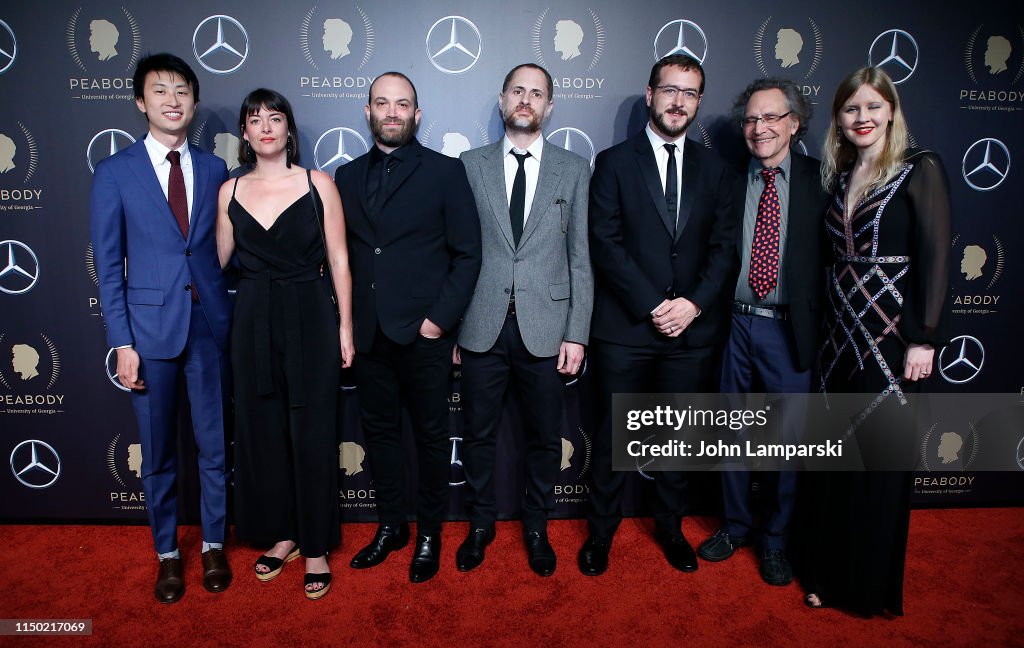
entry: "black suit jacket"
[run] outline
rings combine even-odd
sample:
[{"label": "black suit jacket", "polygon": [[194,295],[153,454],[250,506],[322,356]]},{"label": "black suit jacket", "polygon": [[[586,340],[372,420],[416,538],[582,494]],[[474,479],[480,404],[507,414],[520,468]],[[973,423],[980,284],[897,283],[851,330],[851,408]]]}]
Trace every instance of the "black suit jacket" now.
[{"label": "black suit jacket", "polygon": [[653,327],[649,313],[665,298],[684,297],[698,305],[703,311],[680,337],[683,345],[690,347],[710,346],[724,339],[729,329],[731,301],[738,272],[737,225],[733,203],[733,175],[719,157],[696,141],[687,140],[684,146],[678,237],[673,238],[657,164],[645,130],[638,135],[598,154],[590,186],[590,211],[591,257],[595,270],[595,299],[591,338],[629,346],[644,346],[668,340]]},{"label": "black suit jacket", "polygon": [[377,324],[388,338],[399,344],[410,344],[415,340],[421,324],[426,317],[449,333],[454,332],[471,298],[481,265],[480,225],[473,196],[461,161],[424,148],[414,139],[395,152],[400,161],[390,175],[385,196],[377,214],[370,214],[365,195],[370,156],[366,154],[337,169],[335,179],[341,195],[345,217],[350,267],[352,272],[354,338],[357,351],[365,353],[371,349]]},{"label": "black suit jacket", "polygon": [[[794,359],[799,369],[806,370],[813,366],[822,333],[825,265],[824,242],[825,213],[830,197],[821,187],[820,164],[818,160],[791,151],[789,202],[787,220],[787,241],[784,256],[786,289],[788,293],[790,318],[798,357]],[[742,251],[742,227],[747,187],[746,165],[743,172],[736,175],[735,196],[735,219],[738,224],[737,247]],[[739,277],[739,281],[746,281],[748,277]]]}]

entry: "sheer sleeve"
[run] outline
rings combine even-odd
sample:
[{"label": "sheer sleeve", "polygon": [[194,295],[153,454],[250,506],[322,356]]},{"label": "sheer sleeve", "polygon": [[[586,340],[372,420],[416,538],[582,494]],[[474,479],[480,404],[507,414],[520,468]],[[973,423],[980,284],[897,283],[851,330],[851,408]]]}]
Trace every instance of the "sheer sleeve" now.
[{"label": "sheer sleeve", "polygon": [[912,213],[911,243],[913,248],[909,289],[904,301],[901,333],[908,342],[943,346],[947,340],[943,325],[945,300],[948,293],[951,244],[951,211],[948,181],[941,161],[935,153],[925,152],[917,155],[912,161],[915,167],[908,181],[908,191]]}]

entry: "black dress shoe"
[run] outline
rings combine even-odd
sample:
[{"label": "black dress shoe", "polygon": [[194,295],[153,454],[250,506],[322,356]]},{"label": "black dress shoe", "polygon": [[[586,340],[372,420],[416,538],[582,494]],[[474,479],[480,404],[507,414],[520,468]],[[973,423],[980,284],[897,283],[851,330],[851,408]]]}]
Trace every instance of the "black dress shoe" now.
[{"label": "black dress shoe", "polygon": [[158,575],[154,589],[154,595],[160,603],[173,603],[179,600],[184,593],[185,588],[184,584],[182,560],[178,558],[166,558],[159,561]]},{"label": "black dress shoe", "polygon": [[409,543],[410,534],[408,522],[398,525],[379,525],[373,540],[353,557],[349,566],[356,569],[370,568],[379,564],[392,552],[405,547]]},{"label": "black dress shoe", "polygon": [[610,540],[589,536],[579,551],[577,561],[580,572],[585,575],[590,576],[597,576],[602,574],[608,569],[608,562],[611,545]]},{"label": "black dress shoe", "polygon": [[702,543],[698,550],[699,557],[710,562],[717,562],[725,560],[729,558],[741,547],[746,544],[746,539],[732,536],[723,529],[719,529],[709,538]]},{"label": "black dress shoe", "polygon": [[544,577],[550,576],[555,572],[557,559],[554,551],[549,542],[546,532],[542,531],[529,531],[524,533],[524,539],[530,568],[537,574]]},{"label": "black dress shoe", "polygon": [[697,557],[692,547],[681,533],[677,534],[668,534],[657,532],[656,539],[663,550],[665,556],[670,565],[681,572],[694,572],[698,569]]},{"label": "black dress shoe", "polygon": [[231,584],[233,575],[223,549],[212,548],[202,553],[203,575],[203,585],[209,591],[215,593],[223,592]]},{"label": "black dress shoe", "polygon": [[433,535],[417,535],[416,544],[409,572],[410,581],[414,583],[424,582],[436,575],[439,569],[439,563],[441,543],[440,534]]},{"label": "black dress shoe", "polygon": [[783,586],[787,585],[793,581],[793,569],[785,554],[785,551],[781,549],[764,549],[762,552],[759,570],[763,580],[770,585]]},{"label": "black dress shoe", "polygon": [[466,538],[457,550],[456,557],[456,563],[458,571],[467,572],[479,566],[484,560],[486,547],[494,541],[496,535],[494,525],[485,528],[479,527],[471,528]]}]

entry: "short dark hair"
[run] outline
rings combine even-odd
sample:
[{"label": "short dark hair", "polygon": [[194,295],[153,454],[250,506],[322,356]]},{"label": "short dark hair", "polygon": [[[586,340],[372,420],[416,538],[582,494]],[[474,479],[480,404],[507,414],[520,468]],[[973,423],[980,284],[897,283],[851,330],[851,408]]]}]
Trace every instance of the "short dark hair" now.
[{"label": "short dark hair", "polygon": [[783,93],[789,110],[799,123],[798,129],[793,138],[793,142],[800,141],[807,131],[813,110],[812,106],[793,80],[773,77],[756,80],[747,86],[735,100],[731,111],[734,123],[739,123],[745,116],[747,104],[754,93],[765,90],[777,89]]},{"label": "short dark hair", "polygon": [[133,77],[133,87],[135,99],[142,99],[144,95],[144,86],[147,75],[151,72],[167,72],[179,75],[189,84],[195,103],[199,103],[199,81],[191,67],[182,59],[170,53],[159,53],[146,56],[138,62]]},{"label": "short dark hair", "polygon": [[[277,112],[283,114],[287,121],[288,132],[292,143],[287,155],[287,165],[297,163],[299,159],[299,142],[296,122],[289,102],[283,95],[273,90],[260,88],[249,93],[243,100],[239,114],[239,135],[244,134],[247,119],[263,108],[271,112]],[[241,164],[255,164],[255,156],[244,139],[239,147],[238,159]]]},{"label": "short dark hair", "polygon": [[370,85],[368,93],[368,103],[372,103],[372,93],[374,85],[380,78],[388,76],[404,79],[412,87],[413,93],[413,107],[418,110],[418,94],[415,86],[411,80],[403,73],[396,71],[388,71],[377,76]]},{"label": "short dark hair", "polygon": [[688,55],[682,54],[671,54],[660,59],[652,67],[647,87],[654,88],[660,84],[660,76],[662,68],[669,66],[674,66],[682,68],[683,70],[696,71],[701,77],[699,91],[702,95],[705,88],[705,74],[700,62]]},{"label": "short dark hair", "polygon": [[549,101],[553,100],[553,79],[547,70],[541,66],[531,63],[523,63],[511,69],[504,79],[502,87],[502,93],[506,92],[511,81],[516,72],[523,68],[531,68],[539,71],[543,73],[546,79],[548,97]]}]

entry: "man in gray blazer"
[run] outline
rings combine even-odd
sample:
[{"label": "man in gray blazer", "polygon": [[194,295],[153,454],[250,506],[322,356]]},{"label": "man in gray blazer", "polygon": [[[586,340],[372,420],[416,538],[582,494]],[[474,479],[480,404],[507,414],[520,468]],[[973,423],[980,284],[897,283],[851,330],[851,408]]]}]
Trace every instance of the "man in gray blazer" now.
[{"label": "man in gray blazer", "polygon": [[588,339],[593,296],[587,229],[589,165],[583,158],[544,141],[541,128],[552,108],[553,81],[547,71],[533,63],[513,67],[505,79],[498,100],[506,132],[500,143],[468,151],[461,156],[476,200],[482,232],[482,268],[459,334],[465,421],[462,451],[470,529],[456,556],[459,571],[469,571],[482,563],[486,547],[495,537],[496,504],[493,481],[497,431],[507,387],[512,381],[519,393],[525,430],[526,481],[522,503],[523,534],[531,569],[543,577],[555,571],[556,557],[547,537],[546,523],[553,506],[554,483],[560,469],[564,387],[561,377],[578,373]]}]

